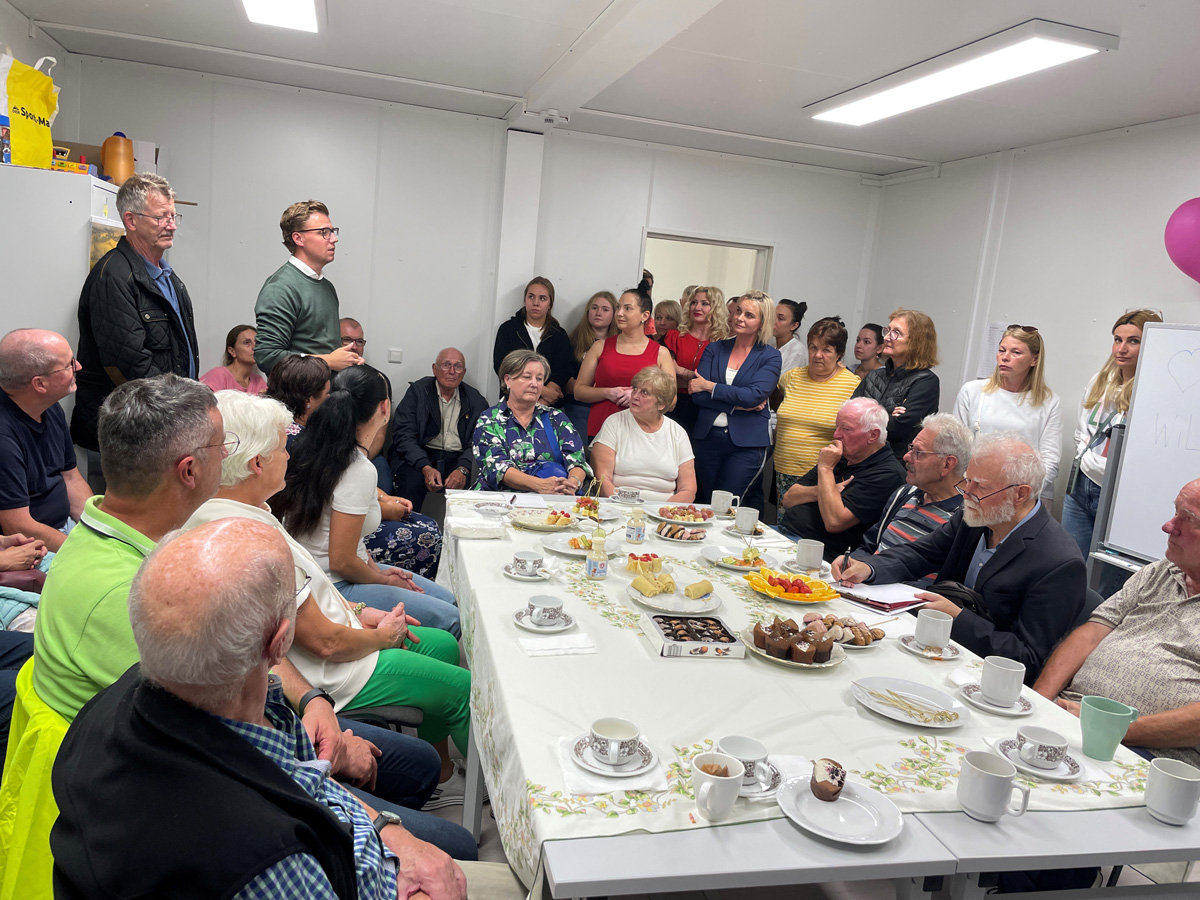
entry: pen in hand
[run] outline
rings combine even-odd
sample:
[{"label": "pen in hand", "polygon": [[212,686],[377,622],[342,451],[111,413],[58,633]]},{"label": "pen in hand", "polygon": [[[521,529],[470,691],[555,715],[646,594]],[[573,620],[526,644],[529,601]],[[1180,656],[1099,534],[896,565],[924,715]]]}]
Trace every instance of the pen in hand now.
[{"label": "pen in hand", "polygon": [[844,574],[849,564],[850,558],[851,547],[848,546],[843,556],[841,566],[842,578],[839,579],[839,583],[843,585],[847,584],[844,578]]}]

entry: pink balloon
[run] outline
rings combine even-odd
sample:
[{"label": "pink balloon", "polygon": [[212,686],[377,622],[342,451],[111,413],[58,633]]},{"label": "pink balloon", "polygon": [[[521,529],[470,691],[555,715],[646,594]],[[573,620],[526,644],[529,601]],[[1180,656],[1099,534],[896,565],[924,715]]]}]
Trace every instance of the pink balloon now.
[{"label": "pink balloon", "polygon": [[1182,203],[1170,217],[1166,226],[1164,236],[1165,247],[1170,258],[1177,267],[1192,279],[1200,282],[1200,198],[1195,198]]}]

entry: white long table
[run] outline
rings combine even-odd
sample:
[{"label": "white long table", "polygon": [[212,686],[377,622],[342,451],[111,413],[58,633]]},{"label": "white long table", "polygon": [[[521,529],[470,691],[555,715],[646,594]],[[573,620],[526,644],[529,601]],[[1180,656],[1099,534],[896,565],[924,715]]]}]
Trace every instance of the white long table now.
[{"label": "white long table", "polygon": [[[945,677],[956,665],[925,660],[901,650],[894,638],[911,630],[911,616],[886,624],[889,638],[881,647],[855,652],[837,669],[797,672],[756,659],[718,661],[657,658],[636,625],[642,608],[623,594],[630,579],[614,575],[600,583],[583,580],[580,562],[560,559],[563,575],[533,587],[504,578],[499,569],[517,550],[540,548],[542,535],[508,528],[503,540],[447,540],[442,577],[456,589],[463,612],[464,643],[472,666],[472,729],[506,855],[528,884],[544,860],[554,896],[814,881],[895,878],[962,873],[959,859],[917,814],[938,812],[966,823],[954,796],[960,755],[968,749],[987,749],[984,738],[1015,734],[1016,720],[975,713],[963,727],[939,732],[883,719],[859,707],[848,691],[852,679],[876,673],[902,677],[953,692]],[[728,827],[714,828],[694,814],[689,757],[730,732],[755,736],[774,753],[838,757],[853,778],[890,796],[905,813],[905,831],[897,841],[876,849],[843,848],[809,836],[785,820],[776,804],[739,801]],[[600,715],[622,715],[635,721],[668,770],[667,791],[629,792],[575,796],[565,792],[557,752],[558,738],[579,735]],[[639,548],[668,557],[680,586],[707,576],[723,603],[716,613],[737,631],[755,621],[803,613],[806,608],[769,602],[751,591],[738,574],[721,571],[698,559],[700,547],[650,540]],[[1032,810],[1063,811],[1140,806],[1146,762],[1122,748],[1114,762],[1100,765],[1102,780],[1058,786],[1030,780]],[[512,615],[534,592],[558,595],[597,649],[594,655],[531,658],[519,649]],[[1022,720],[1055,728],[1079,748],[1078,721],[1049,702],[1035,697],[1035,714]],[[451,498],[449,514],[461,515],[483,496],[462,493]],[[839,600],[815,609],[862,613]],[[735,543],[714,527],[706,544]],[[779,852],[768,856],[753,850],[761,842]],[[965,653],[967,666],[979,662]]]}]

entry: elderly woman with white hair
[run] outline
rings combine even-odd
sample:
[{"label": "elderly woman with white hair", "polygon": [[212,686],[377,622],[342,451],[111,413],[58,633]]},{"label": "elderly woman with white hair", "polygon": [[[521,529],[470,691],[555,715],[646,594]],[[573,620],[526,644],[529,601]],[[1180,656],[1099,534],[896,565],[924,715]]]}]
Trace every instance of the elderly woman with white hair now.
[{"label": "elderly woman with white hair", "polygon": [[449,735],[462,750],[469,746],[470,672],[458,666],[459,650],[455,637],[439,628],[420,627],[400,602],[388,611],[348,602],[313,556],[282,527],[265,501],[283,488],[289,460],[286,428],[293,418],[288,409],[277,401],[234,391],[220,391],[215,395],[226,428],[238,436],[238,447],[222,462],[221,485],[215,497],[201,506],[186,523],[185,529],[227,517],[249,518],[273,526],[287,539],[297,571],[295,640],[288,657],[313,687],[328,692],[337,711],[388,705],[419,707],[425,714],[418,736],[434,745],[443,759],[443,774],[447,779],[452,771],[446,740]]},{"label": "elderly woman with white hair", "polygon": [[676,395],[675,380],[658,366],[646,366],[633,377],[629,408],[610,416],[605,422],[592,445],[592,463],[595,474],[601,481],[600,494],[611,497],[617,487],[638,488],[644,501],[690,503],[696,496],[695,458],[687,434],[681,426],[663,414]]}]

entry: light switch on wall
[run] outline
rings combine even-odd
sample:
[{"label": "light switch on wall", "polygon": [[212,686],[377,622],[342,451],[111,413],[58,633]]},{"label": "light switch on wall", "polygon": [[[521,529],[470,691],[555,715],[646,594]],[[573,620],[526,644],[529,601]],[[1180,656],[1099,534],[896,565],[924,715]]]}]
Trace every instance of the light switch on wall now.
[{"label": "light switch on wall", "polygon": [[389,348],[387,356],[388,363],[402,363],[403,359],[403,349]]}]

